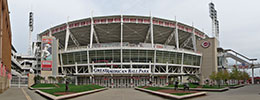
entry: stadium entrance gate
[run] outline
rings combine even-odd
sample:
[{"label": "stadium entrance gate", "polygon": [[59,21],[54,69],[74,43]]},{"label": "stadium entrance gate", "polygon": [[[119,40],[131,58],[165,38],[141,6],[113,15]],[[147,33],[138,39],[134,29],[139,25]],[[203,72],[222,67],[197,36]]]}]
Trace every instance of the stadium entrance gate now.
[{"label": "stadium entrance gate", "polygon": [[133,88],[139,86],[151,86],[149,85],[158,86],[164,86],[168,85],[168,83],[166,77],[162,76],[152,78],[149,76],[116,76],[111,77],[105,76],[97,76],[95,77],[78,77],[78,84],[94,84],[106,87],[113,88]]}]

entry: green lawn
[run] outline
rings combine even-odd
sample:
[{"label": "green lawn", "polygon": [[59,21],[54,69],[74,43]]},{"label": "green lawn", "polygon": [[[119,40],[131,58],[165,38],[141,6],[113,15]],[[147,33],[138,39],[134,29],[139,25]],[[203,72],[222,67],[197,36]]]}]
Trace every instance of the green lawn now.
[{"label": "green lawn", "polygon": [[222,85],[224,86],[228,86],[226,87],[231,86],[236,86],[240,84],[235,84],[233,85]]},{"label": "green lawn", "polygon": [[[150,90],[155,91],[167,89],[169,88],[159,87],[147,87],[149,88],[144,88]],[[191,93],[170,93],[173,95],[182,96],[182,95],[193,94]],[[143,88],[143,86],[138,87],[141,88]]]},{"label": "green lawn", "polygon": [[170,93],[173,95],[181,96],[191,94],[193,93]]},{"label": "green lawn", "polygon": [[53,84],[36,84],[31,87],[33,88],[46,88],[57,87]]},{"label": "green lawn", "polygon": [[142,88],[146,86],[138,86],[138,88]]},{"label": "green lawn", "polygon": [[[189,83],[189,87],[192,88],[197,88],[197,86],[200,86],[195,84]],[[184,86],[185,85],[181,84],[177,86],[183,88]],[[174,87],[174,85],[169,85],[166,87]]]},{"label": "green lawn", "polygon": [[164,89],[168,89],[167,88],[159,87],[147,87],[149,88],[144,88],[146,89],[156,91]]},{"label": "green lawn", "polygon": [[[77,85],[69,84],[69,91],[67,92],[75,92],[75,93],[87,91],[97,89],[104,88],[104,87],[97,85]],[[61,95],[57,95],[53,93],[60,92],[65,92],[65,87],[66,89],[65,84],[57,84],[61,87],[59,88],[57,88],[57,87],[53,89],[49,89],[41,90],[42,91],[56,96],[60,96]]]},{"label": "green lawn", "polygon": [[221,89],[227,87],[225,86],[220,86],[220,87],[216,85],[212,86],[207,85],[203,85],[202,88],[213,89]]},{"label": "green lawn", "polygon": [[[203,87],[201,88],[214,89],[220,89],[230,86],[237,86],[235,85],[221,85],[220,87],[217,85],[212,86],[206,85],[204,85],[200,87]],[[190,88],[197,88],[199,86],[201,85],[198,85],[189,83]],[[184,86],[182,84],[177,86],[180,88],[183,88]],[[169,85],[166,87],[174,87],[174,85]]]}]

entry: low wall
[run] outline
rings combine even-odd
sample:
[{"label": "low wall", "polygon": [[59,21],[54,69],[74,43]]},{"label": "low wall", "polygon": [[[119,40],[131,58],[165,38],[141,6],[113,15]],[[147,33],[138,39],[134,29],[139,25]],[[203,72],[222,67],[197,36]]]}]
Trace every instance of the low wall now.
[{"label": "low wall", "polygon": [[107,88],[100,88],[102,89],[97,89],[89,91],[81,92],[67,95],[59,96],[55,96],[51,94],[46,93],[39,90],[36,90],[37,94],[38,92],[39,94],[44,96],[48,98],[48,99],[55,100],[62,100],[70,98],[72,98],[80,96],[87,94],[89,94],[102,91],[107,90]]},{"label": "low wall", "polygon": [[28,87],[31,87],[34,83],[35,85],[34,77],[36,76],[33,74],[29,74],[28,79]]},{"label": "low wall", "polygon": [[9,88],[9,84],[10,80],[6,77],[0,76],[0,93],[1,93],[8,89]]},{"label": "low wall", "polygon": [[172,99],[179,99],[183,100],[183,99],[195,97],[202,96],[208,94],[205,92],[199,92],[191,94],[189,94],[181,96],[174,95],[166,93],[155,91],[142,88],[136,88],[134,89],[138,90],[150,93],[156,95],[163,96],[161,97],[166,97]]}]

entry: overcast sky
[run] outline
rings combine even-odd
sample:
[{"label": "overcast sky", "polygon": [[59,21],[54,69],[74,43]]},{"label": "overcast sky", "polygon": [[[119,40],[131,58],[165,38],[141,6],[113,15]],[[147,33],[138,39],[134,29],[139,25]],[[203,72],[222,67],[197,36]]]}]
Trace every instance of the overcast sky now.
[{"label": "overcast sky", "polygon": [[13,44],[19,53],[23,53],[26,54],[28,49],[28,14],[31,9],[34,13],[34,23],[33,40],[36,40],[36,35],[53,26],[67,22],[67,18],[69,15],[69,20],[75,20],[90,17],[92,9],[94,16],[121,15],[120,14],[130,15],[134,15],[149,16],[149,12],[151,11],[153,16],[169,19],[173,20],[176,15],[178,21],[191,25],[193,22],[195,27],[203,31],[211,37],[211,22],[209,15],[208,3],[212,1],[215,3],[215,8],[218,13],[218,18],[220,26],[220,46],[226,49],[230,48],[243,54],[251,58],[256,58],[260,59],[260,11],[259,0],[8,0],[9,4],[9,8],[11,21],[12,35],[13,36],[12,40]]}]

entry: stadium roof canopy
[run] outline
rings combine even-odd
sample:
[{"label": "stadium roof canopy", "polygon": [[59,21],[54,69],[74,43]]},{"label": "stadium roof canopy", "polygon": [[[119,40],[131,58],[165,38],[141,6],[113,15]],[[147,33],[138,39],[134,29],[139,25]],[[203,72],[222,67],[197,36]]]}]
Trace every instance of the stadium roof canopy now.
[{"label": "stadium roof canopy", "polygon": [[[66,30],[68,24],[72,35],[76,40],[80,46],[86,46],[90,43],[91,23],[91,18],[84,19],[73,21],[56,26],[49,29],[39,34],[40,37],[46,35],[47,35],[51,32],[52,36],[56,37],[59,41],[62,48],[65,44]],[[137,16],[123,15],[122,21],[123,23],[123,42],[136,43],[151,43],[150,37],[151,17],[147,16]],[[94,35],[93,39],[93,43],[111,43],[120,42],[121,32],[121,15],[117,15],[113,16],[109,16],[93,17]],[[153,30],[154,44],[163,44],[175,46],[175,35],[176,21],[163,19],[159,18],[153,17],[152,21],[153,25]],[[191,37],[194,32],[196,38],[204,38],[208,36],[196,28],[179,22],[177,22],[178,31],[179,37],[178,35],[180,48],[186,48],[191,49],[192,45]],[[69,47],[76,47],[76,45],[70,37],[68,43]]]}]

